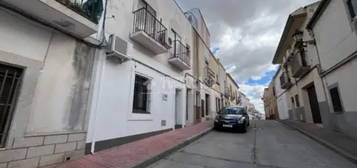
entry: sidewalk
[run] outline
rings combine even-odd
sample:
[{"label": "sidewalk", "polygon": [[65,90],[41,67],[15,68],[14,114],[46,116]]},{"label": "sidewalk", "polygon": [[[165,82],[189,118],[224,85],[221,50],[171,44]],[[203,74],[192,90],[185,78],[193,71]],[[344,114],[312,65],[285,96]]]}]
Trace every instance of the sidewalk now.
[{"label": "sidewalk", "polygon": [[66,168],[122,168],[139,167],[143,167],[155,162],[160,159],[164,156],[186,145],[207,133],[212,129],[212,122],[202,122],[202,123],[192,126],[151,137],[123,145],[99,152],[98,152],[93,155],[87,155],[79,159],[66,162],[62,164],[51,167]]},{"label": "sidewalk", "polygon": [[285,120],[280,122],[298,130],[300,132],[306,135],[315,140],[321,144],[331,149],[340,154],[346,158],[354,162],[355,163],[357,163],[357,141],[354,139],[342,133],[336,132],[321,128],[315,125],[316,124],[304,123],[296,121]]}]

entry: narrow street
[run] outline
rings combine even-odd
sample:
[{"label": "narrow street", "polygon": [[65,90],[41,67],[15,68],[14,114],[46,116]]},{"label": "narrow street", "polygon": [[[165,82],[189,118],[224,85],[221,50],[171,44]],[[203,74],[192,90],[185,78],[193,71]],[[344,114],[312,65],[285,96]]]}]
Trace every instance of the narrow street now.
[{"label": "narrow street", "polygon": [[213,131],[200,139],[182,149],[159,161],[150,166],[150,168],[235,168],[268,167],[291,168],[353,168],[357,166],[334,152],[305,136],[297,131],[290,128],[276,121],[255,121],[251,126],[247,133],[243,134],[230,132],[221,132]]}]

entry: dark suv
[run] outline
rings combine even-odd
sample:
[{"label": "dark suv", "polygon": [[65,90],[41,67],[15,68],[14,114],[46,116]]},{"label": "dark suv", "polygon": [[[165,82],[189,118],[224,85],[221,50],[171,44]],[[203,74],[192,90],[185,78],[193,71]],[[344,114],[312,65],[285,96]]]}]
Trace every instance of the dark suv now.
[{"label": "dark suv", "polygon": [[239,130],[245,132],[246,132],[249,125],[249,116],[245,108],[244,107],[234,106],[232,107],[228,107],[224,108],[218,112],[217,116],[214,123],[214,128],[217,129],[227,128],[230,129]]}]

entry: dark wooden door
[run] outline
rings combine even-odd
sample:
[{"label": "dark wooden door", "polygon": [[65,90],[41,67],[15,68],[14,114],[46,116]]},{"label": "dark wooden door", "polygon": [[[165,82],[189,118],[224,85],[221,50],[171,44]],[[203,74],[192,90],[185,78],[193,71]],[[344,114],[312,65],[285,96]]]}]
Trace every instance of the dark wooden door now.
[{"label": "dark wooden door", "polygon": [[320,111],[318,102],[316,93],[314,84],[313,86],[307,88],[307,90],[309,98],[311,110],[313,118],[314,123],[322,123]]}]

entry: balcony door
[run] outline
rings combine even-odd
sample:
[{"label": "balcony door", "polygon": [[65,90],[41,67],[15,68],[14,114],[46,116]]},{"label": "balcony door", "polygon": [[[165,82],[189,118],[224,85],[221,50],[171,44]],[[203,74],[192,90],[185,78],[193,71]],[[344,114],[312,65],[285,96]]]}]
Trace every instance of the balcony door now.
[{"label": "balcony door", "polygon": [[150,36],[155,39],[156,35],[156,30],[158,29],[156,26],[156,18],[157,14],[156,10],[152,7],[144,0],[140,0],[139,3],[139,8],[143,8],[145,12],[144,13],[144,20],[142,23],[143,25],[139,27],[144,27],[144,31]]}]

